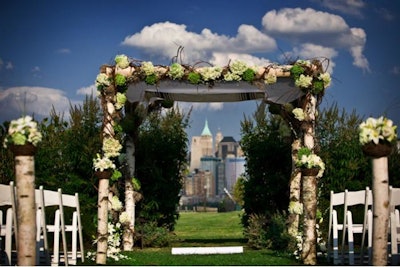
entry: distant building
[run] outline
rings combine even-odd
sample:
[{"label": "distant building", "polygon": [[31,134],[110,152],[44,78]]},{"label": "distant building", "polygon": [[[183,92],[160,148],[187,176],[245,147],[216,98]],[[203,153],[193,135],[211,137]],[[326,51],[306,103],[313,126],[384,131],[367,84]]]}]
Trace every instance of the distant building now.
[{"label": "distant building", "polygon": [[244,173],[245,173],[245,162],[246,162],[244,157],[227,157],[224,162],[225,162],[225,175],[226,187],[229,192],[232,192],[233,190],[234,185],[239,177]]},{"label": "distant building", "polygon": [[213,154],[213,138],[210,130],[209,129],[207,120],[206,119],[204,128],[202,132],[201,136],[192,136],[191,149],[190,165],[189,169],[191,173],[192,172],[196,169],[200,169],[201,165],[201,158],[205,156],[212,156]]},{"label": "distant building", "polygon": [[193,136],[190,149],[190,167],[189,165],[190,174],[186,177],[184,189],[184,194],[186,198],[191,200],[192,202],[201,201],[204,197],[210,201],[220,199],[225,196],[224,188],[231,192],[238,177],[244,173],[245,169],[245,158],[238,142],[233,137],[229,136],[224,137],[219,129],[216,134],[215,139],[215,143],[213,146],[213,137],[208,125],[208,121],[206,120],[203,130],[200,136]]}]

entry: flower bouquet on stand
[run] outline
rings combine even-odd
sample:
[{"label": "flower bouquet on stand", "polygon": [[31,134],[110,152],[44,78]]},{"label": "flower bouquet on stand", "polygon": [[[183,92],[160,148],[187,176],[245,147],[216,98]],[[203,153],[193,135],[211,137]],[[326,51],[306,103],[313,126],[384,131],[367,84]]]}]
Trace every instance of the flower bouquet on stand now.
[{"label": "flower bouquet on stand", "polygon": [[359,140],[362,146],[363,151],[365,155],[374,158],[385,157],[391,154],[393,147],[397,140],[397,126],[393,125],[393,121],[382,116],[377,119],[370,117],[365,121],[360,124],[359,129]]},{"label": "flower bouquet on stand", "polygon": [[298,154],[298,159],[296,162],[296,166],[300,168],[303,175],[304,176],[313,176],[322,177],[323,173],[325,169],[325,165],[321,158],[317,155],[313,153],[310,149],[306,147],[303,147],[299,149]]}]

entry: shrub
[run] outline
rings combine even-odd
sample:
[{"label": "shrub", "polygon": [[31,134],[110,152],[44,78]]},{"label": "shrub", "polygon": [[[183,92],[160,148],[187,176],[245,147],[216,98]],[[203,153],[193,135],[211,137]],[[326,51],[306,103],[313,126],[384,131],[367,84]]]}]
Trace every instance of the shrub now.
[{"label": "shrub", "polygon": [[247,238],[249,247],[256,249],[259,249],[266,248],[268,244],[267,237],[267,219],[265,215],[261,214],[251,214],[249,217],[248,222],[248,226],[245,228],[244,233],[245,238]]},{"label": "shrub", "polygon": [[141,242],[142,247],[165,247],[169,245],[172,241],[173,237],[169,230],[165,227],[161,227],[157,226],[157,222],[153,221],[151,222],[146,222],[142,224],[137,225],[136,229],[135,240],[135,244],[137,241]]}]

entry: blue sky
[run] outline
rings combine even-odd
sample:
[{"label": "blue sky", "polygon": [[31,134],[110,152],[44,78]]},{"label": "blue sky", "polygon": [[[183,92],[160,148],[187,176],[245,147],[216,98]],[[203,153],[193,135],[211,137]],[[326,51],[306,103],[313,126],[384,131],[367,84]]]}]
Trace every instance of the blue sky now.
[{"label": "blue sky", "polygon": [[[125,54],[132,58],[168,65],[176,53],[178,45],[184,46],[183,60],[188,64],[203,60],[222,66],[226,66],[229,60],[241,59],[254,64],[285,63],[285,58],[299,58],[326,57],[330,59],[329,69],[334,79],[326,93],[321,108],[335,103],[350,112],[354,109],[361,116],[379,116],[385,114],[400,126],[400,1],[333,0],[285,1],[256,0],[238,1],[225,0],[211,1],[164,1],[152,0],[86,1],[82,0],[52,1],[48,0],[28,1],[15,0],[2,2],[0,10],[0,122],[17,118],[25,111],[38,117],[47,115],[52,105],[59,111],[68,113],[69,103],[80,104],[86,95],[94,90],[94,81],[102,64],[112,64],[116,54]],[[189,136],[200,134],[207,118],[211,132],[215,134],[219,128],[224,135],[240,139],[240,122],[245,114],[249,115],[254,112],[257,101],[234,103],[214,103],[194,104],[191,119],[191,127],[188,131]],[[188,108],[193,103],[180,103],[181,108]]]}]

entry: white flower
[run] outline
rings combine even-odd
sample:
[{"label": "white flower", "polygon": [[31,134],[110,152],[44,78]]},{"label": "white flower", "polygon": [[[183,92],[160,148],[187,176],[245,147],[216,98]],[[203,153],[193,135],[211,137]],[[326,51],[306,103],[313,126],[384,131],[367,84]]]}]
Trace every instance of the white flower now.
[{"label": "white flower", "polygon": [[125,104],[127,100],[127,99],[126,95],[123,93],[117,92],[116,97],[116,101],[115,108],[118,110],[122,108],[122,106],[123,108]]},{"label": "white flower", "polygon": [[377,119],[370,117],[365,121],[360,124],[359,129],[359,140],[362,145],[372,142],[378,144],[380,140],[390,142],[388,143],[395,141],[397,138],[397,126],[393,126],[393,121],[382,116]]},{"label": "white flower", "polygon": [[33,118],[29,116],[25,116],[16,120],[12,120],[9,125],[8,134],[4,140],[3,144],[6,149],[8,143],[19,145],[24,145],[29,142],[35,146],[42,140],[42,134],[38,131],[37,126],[37,122],[33,121]]},{"label": "white flower", "polygon": [[124,224],[131,223],[131,220],[127,212],[126,213],[125,211],[121,213],[119,217],[119,220],[121,224]]},{"label": "white flower", "polygon": [[93,166],[96,172],[97,171],[103,171],[109,169],[115,169],[116,167],[112,160],[111,160],[107,157],[101,157],[98,153],[97,156],[94,160],[93,158]]},{"label": "white flower", "polygon": [[305,119],[305,114],[303,109],[301,108],[294,108],[292,112],[297,120],[302,121]]},{"label": "white flower", "polygon": [[294,214],[296,214],[301,215],[303,212],[303,204],[298,201],[292,201],[289,203],[289,207],[288,209],[289,213]]},{"label": "white flower", "polygon": [[128,67],[129,65],[129,61],[127,56],[125,55],[117,55],[115,58],[115,62],[118,67],[124,69]]},{"label": "white flower", "polygon": [[153,62],[143,62],[141,66],[141,69],[145,72],[146,76],[147,76],[151,75],[155,73],[155,69],[152,63]]},{"label": "white flower", "polygon": [[229,67],[229,68],[231,72],[232,73],[240,76],[241,75],[248,69],[248,67],[244,62],[237,60],[238,61],[234,61]]},{"label": "white flower", "polygon": [[104,73],[101,73],[97,75],[95,85],[96,83],[96,88],[99,88],[101,86],[110,86],[111,82],[110,78]]},{"label": "white flower", "polygon": [[307,169],[315,168],[319,168],[319,173],[318,171],[317,177],[322,177],[325,169],[325,165],[321,158],[317,155],[312,153],[309,155],[302,155],[301,158],[296,161],[296,166],[303,168],[309,168]]},{"label": "white flower", "polygon": [[224,75],[224,80],[227,81],[240,81],[242,79],[240,75],[234,73],[228,72],[228,73]]},{"label": "white flower", "polygon": [[120,144],[119,140],[109,137],[103,139],[103,144],[102,149],[104,153],[105,157],[109,158],[114,157],[116,157],[120,155],[120,150],[122,149],[122,145]]},{"label": "white flower", "polygon": [[119,200],[117,196],[113,196],[111,199],[111,209],[113,209],[115,211],[119,211],[121,210],[123,206],[121,201]]},{"label": "white flower", "polygon": [[222,70],[222,68],[220,67],[206,67],[202,68],[198,68],[196,71],[201,75],[203,80],[206,81],[212,81],[217,79],[221,76]]},{"label": "white flower", "polygon": [[178,79],[182,78],[184,74],[184,68],[178,63],[173,63],[170,67],[168,74],[171,78],[175,80]]},{"label": "white flower", "polygon": [[307,88],[312,85],[312,80],[313,80],[312,76],[308,76],[308,75],[301,74],[299,78],[297,80],[296,78],[295,84],[297,87],[306,88]]},{"label": "white flower", "polygon": [[324,88],[326,88],[330,86],[331,81],[331,77],[329,73],[321,73],[318,78],[318,79],[322,80],[324,84]]},{"label": "white flower", "polygon": [[277,77],[275,71],[271,71],[271,70],[265,75],[265,80],[263,81],[267,84],[273,84],[277,82]]}]

